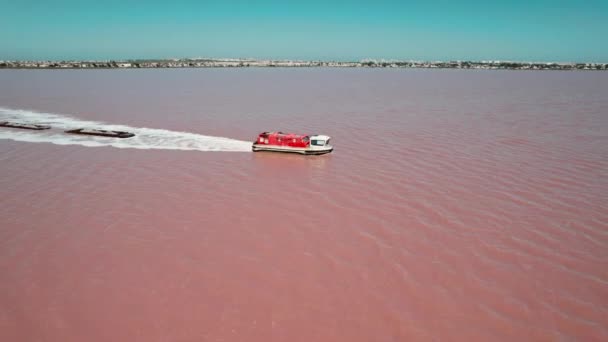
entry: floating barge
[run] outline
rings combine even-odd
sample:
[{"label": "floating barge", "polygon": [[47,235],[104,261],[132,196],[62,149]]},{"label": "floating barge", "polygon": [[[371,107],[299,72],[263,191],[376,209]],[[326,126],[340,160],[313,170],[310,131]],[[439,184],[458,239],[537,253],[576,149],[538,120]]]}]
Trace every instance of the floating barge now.
[{"label": "floating barge", "polygon": [[103,130],[93,129],[82,128],[78,129],[68,130],[64,133],[74,134],[87,135],[98,136],[118,138],[129,138],[135,136],[135,134],[130,132],[118,131]]},{"label": "floating barge", "polygon": [[307,155],[319,155],[329,153],[333,151],[333,147],[329,144],[331,137],[324,135],[302,135],[290,133],[276,132],[262,132],[258,137],[252,146],[252,151],[256,152],[261,151],[278,152],[297,153]]},{"label": "floating barge", "polygon": [[52,127],[48,125],[31,124],[25,123],[20,123],[8,122],[4,121],[6,122],[0,122],[0,127],[5,127],[22,129],[37,130],[44,130],[49,129]]}]

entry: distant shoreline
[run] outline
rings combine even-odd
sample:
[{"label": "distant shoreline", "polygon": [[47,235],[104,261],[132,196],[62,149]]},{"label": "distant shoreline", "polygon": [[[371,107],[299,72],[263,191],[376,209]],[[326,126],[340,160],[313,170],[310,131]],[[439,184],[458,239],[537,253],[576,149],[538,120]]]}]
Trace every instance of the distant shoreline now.
[{"label": "distant shoreline", "polygon": [[403,61],[365,60],[357,62],[317,61],[265,60],[231,59],[156,59],[154,60],[120,60],[98,61],[0,61],[0,69],[120,69],[183,68],[228,68],[251,67],[314,68],[324,67],[345,68],[385,68],[462,69],[513,70],[608,70],[608,63],[564,63],[532,62],[492,61],[436,61],[432,62],[426,61]]}]

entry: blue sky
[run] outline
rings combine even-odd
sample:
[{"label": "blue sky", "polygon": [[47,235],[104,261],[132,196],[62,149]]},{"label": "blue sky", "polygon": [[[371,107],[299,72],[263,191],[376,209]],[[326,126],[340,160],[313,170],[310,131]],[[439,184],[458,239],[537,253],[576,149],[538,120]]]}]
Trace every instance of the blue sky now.
[{"label": "blue sky", "polygon": [[382,0],[354,1],[232,1],[132,1],[128,0],[76,1],[0,0],[0,59],[104,59],[214,57],[340,60],[359,60],[365,58],[432,60],[464,60],[591,61],[608,63],[608,1],[515,0],[509,1],[386,1]]}]

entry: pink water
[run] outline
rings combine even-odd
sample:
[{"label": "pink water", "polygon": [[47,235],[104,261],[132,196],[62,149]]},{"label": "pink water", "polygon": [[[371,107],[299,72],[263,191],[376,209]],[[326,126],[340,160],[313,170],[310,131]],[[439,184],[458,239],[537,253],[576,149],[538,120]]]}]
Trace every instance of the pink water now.
[{"label": "pink water", "polygon": [[25,142],[1,127],[0,152],[0,340],[7,341],[473,341],[559,340],[608,341],[608,74],[600,72],[554,72],[312,69],[0,71],[0,107],[31,113],[52,113],[88,120],[251,141],[263,130],[323,133],[333,137],[334,154],[312,157],[244,152],[213,152],[164,149],[138,149]]}]

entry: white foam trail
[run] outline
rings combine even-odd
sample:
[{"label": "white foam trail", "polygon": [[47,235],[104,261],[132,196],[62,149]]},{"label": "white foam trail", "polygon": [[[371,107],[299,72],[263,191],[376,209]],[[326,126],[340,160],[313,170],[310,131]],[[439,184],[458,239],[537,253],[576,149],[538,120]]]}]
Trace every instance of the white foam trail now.
[{"label": "white foam trail", "polygon": [[[244,141],[221,137],[207,136],[198,134],[159,129],[133,127],[124,125],[116,125],[100,122],[83,120],[65,115],[10,109],[0,107],[0,121],[9,121],[51,125],[52,129],[41,131],[30,131],[0,127],[0,139],[7,139],[26,142],[52,143],[59,145],[77,145],[89,147],[109,146],[119,148],[153,149],[204,151],[218,151],[247,152],[251,151],[251,142]],[[97,129],[126,131],[135,133],[135,137],[123,139],[104,137],[67,134],[62,131],[76,128],[93,128]]]}]

